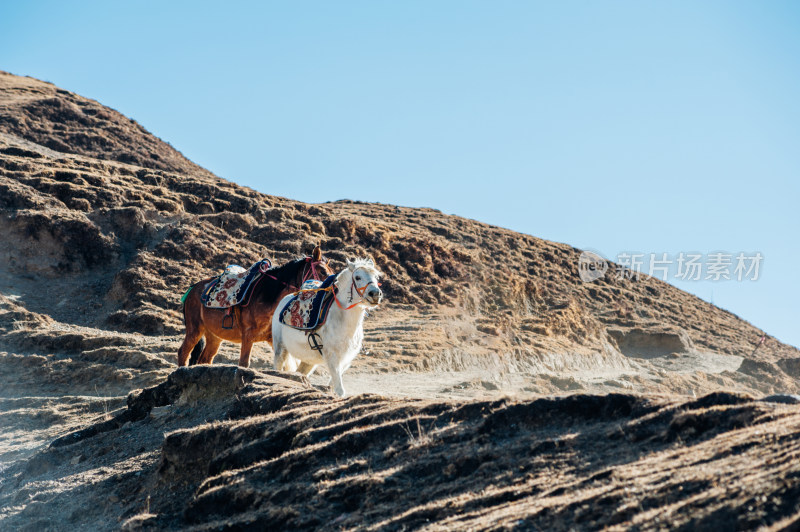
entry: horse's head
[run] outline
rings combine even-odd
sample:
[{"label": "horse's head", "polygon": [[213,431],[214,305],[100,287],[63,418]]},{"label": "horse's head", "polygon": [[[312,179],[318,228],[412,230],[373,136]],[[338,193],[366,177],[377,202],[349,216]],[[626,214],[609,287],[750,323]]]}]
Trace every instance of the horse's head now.
[{"label": "horse's head", "polygon": [[321,250],[320,246],[316,246],[310,255],[301,260],[305,261],[302,266],[298,271],[298,277],[296,286],[300,287],[304,281],[311,280],[323,280],[334,273],[329,266],[328,259],[323,256]]},{"label": "horse's head", "polygon": [[354,306],[358,304],[368,307],[375,307],[381,302],[383,295],[379,281],[382,274],[376,267],[372,259],[357,259],[353,261],[347,260],[347,267],[337,275],[337,281],[339,298]]}]

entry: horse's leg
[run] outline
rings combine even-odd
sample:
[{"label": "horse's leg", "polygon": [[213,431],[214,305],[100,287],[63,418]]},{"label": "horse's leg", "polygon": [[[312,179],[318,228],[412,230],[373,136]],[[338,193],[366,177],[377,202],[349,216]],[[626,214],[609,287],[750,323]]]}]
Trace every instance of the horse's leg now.
[{"label": "horse's leg", "polygon": [[198,344],[204,335],[205,331],[200,314],[200,306],[201,304],[197,289],[193,286],[189,294],[184,302],[183,313],[186,332],[184,340],[178,352],[178,367],[186,366],[193,348]]},{"label": "horse's leg", "polygon": [[298,367],[296,371],[301,374],[305,376],[310,376],[316,368],[316,365],[304,362],[301,362]]},{"label": "horse's leg", "polygon": [[190,328],[188,322],[185,328],[187,328],[184,340],[178,351],[178,366],[181,367],[186,366],[190,355],[194,348],[202,338],[204,333],[200,328]]},{"label": "horse's leg", "polygon": [[277,371],[282,371],[290,355],[282,337],[282,329],[283,325],[277,322],[273,315],[271,341],[273,349],[273,368]]},{"label": "horse's leg", "polygon": [[192,349],[190,358],[188,363],[189,367],[197,364],[201,354],[205,348],[205,342],[202,337],[199,342],[195,345],[194,349]]},{"label": "horse's leg", "polygon": [[222,339],[214,335],[209,332],[206,336],[206,344],[197,362],[199,364],[211,364],[219,349]]},{"label": "horse's leg", "polygon": [[355,356],[349,356],[347,357],[347,361],[341,368],[341,373],[342,375],[348,370],[355,358]]},{"label": "horse's leg", "polygon": [[299,360],[289,354],[286,357],[281,371],[288,372],[295,372],[300,362]]},{"label": "horse's leg", "polygon": [[329,355],[325,357],[327,367],[331,377],[331,383],[333,388],[337,395],[341,397],[345,397],[345,392],[342,381],[342,378],[338,357]]},{"label": "horse's leg", "polygon": [[273,348],[274,352],[273,363],[273,368],[277,371],[283,371],[283,369],[286,364],[289,355],[288,351],[282,341],[278,340],[276,341],[273,337]]},{"label": "horse's leg", "polygon": [[250,332],[244,332],[243,330],[242,337],[241,348],[239,360],[238,365],[244,368],[248,368],[250,364],[250,359],[251,351],[254,341],[254,340]]}]

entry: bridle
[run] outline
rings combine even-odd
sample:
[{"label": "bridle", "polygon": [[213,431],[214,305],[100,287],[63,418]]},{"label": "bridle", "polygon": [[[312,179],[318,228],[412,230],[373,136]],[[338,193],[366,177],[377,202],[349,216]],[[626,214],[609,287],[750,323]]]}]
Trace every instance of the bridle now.
[{"label": "bridle", "polygon": [[316,265],[323,263],[323,261],[314,261],[312,257],[306,257],[305,260],[307,264],[304,267],[304,272],[303,279],[301,285],[311,278],[314,280],[321,281],[318,273],[316,269]]},{"label": "bridle", "polygon": [[373,284],[377,287],[379,287],[381,283],[377,283],[371,280],[363,286],[359,288],[355,282],[355,274],[359,267],[351,273],[351,282],[349,300],[351,303],[353,300],[353,289],[360,296],[360,300],[345,308],[338,299],[336,292],[333,293],[334,299],[338,307],[343,310],[349,310],[353,308],[364,301],[364,293],[369,285]]}]

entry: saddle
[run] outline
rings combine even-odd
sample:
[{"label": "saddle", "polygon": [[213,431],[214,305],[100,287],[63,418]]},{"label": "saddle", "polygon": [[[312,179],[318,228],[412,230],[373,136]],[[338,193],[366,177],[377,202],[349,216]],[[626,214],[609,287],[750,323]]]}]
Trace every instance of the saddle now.
[{"label": "saddle", "polygon": [[265,274],[271,267],[271,262],[267,259],[263,259],[247,269],[237,265],[230,265],[217,277],[211,280],[205,287],[201,295],[201,300],[205,307],[217,309],[229,309],[237,305],[245,306],[249,304],[252,293]]},{"label": "saddle", "polygon": [[307,331],[312,331],[317,329],[325,323],[330,309],[334,301],[336,289],[326,290],[336,281],[336,275],[331,275],[323,281],[307,280],[301,287],[301,291],[297,292],[282,308],[279,315],[279,321],[284,324],[295,329]]}]

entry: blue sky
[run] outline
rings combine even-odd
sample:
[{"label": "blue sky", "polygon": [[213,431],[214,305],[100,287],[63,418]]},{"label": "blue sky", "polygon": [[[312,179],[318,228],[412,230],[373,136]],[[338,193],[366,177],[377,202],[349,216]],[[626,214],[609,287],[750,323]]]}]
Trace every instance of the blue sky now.
[{"label": "blue sky", "polygon": [[800,211],[800,5],[795,2],[391,2],[215,3],[191,2],[29,2],[0,5],[0,69],[47,80],[119,110],[220,176],[263,192],[311,202],[351,199],[433,208],[599,252],[614,260],[619,253],[760,253],[764,256],[758,281],[675,281],[676,285],[739,315],[786,342],[800,346],[800,286],[798,282]]}]

